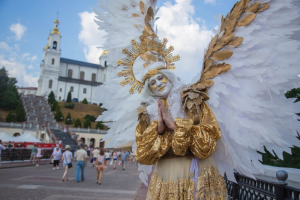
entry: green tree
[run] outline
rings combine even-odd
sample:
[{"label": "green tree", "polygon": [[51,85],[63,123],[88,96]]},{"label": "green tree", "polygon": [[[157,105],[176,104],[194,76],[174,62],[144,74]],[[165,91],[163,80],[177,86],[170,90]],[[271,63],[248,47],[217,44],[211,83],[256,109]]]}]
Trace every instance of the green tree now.
[{"label": "green tree", "polygon": [[6,122],[16,122],[16,113],[14,111],[10,111],[6,117]]},{"label": "green tree", "polygon": [[55,115],[54,116],[56,120],[56,121],[60,122],[63,121],[64,118],[62,113],[60,109],[60,107],[61,106],[57,105],[55,111]]},{"label": "green tree", "polygon": [[16,115],[16,121],[21,122],[25,121],[26,119],[26,115],[23,105],[20,103],[17,107],[15,111]]},{"label": "green tree", "polygon": [[91,126],[91,122],[89,118],[87,118],[84,122],[84,128],[92,127]]},{"label": "green tree", "polygon": [[71,112],[68,112],[67,117],[65,119],[65,124],[67,125],[72,124],[72,119],[70,113]]},{"label": "green tree", "polygon": [[48,102],[51,106],[55,100],[56,102],[54,93],[52,90],[48,96]]},{"label": "green tree", "polygon": [[81,122],[79,118],[77,118],[74,124],[74,127],[80,127],[81,128],[82,127]]},{"label": "green tree", "polygon": [[97,130],[98,128],[102,130],[104,129],[104,125],[102,121],[98,121],[100,122],[97,122],[96,127]]},{"label": "green tree", "polygon": [[296,102],[300,101],[300,88],[295,88],[291,89],[292,90],[286,92],[285,94],[286,98],[296,98],[295,102]]},{"label": "green tree", "polygon": [[55,111],[56,108],[58,104],[59,103],[55,100],[54,100],[51,105],[51,111]]},{"label": "green tree", "polygon": [[101,108],[103,104],[101,103],[99,103],[99,107]]},{"label": "green tree", "polygon": [[88,104],[88,102],[86,98],[84,98],[82,102],[82,104]]},{"label": "green tree", "polygon": [[83,118],[85,119],[89,118],[91,122],[95,122],[96,118],[94,115],[85,114],[87,115]]},{"label": "green tree", "polygon": [[70,92],[69,90],[67,97],[67,102],[71,102],[72,98],[71,90]]},{"label": "green tree", "polygon": [[4,109],[5,110],[15,110],[19,103],[21,103],[16,86],[17,81],[16,78],[11,77],[13,78],[8,77],[8,73],[4,67],[3,66],[0,70],[0,108]]}]

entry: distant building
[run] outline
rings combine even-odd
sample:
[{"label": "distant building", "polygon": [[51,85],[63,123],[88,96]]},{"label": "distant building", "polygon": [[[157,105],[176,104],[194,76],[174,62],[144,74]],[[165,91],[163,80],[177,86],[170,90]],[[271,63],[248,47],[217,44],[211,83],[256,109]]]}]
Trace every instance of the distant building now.
[{"label": "distant building", "polygon": [[104,51],[99,58],[99,64],[95,64],[86,62],[79,61],[61,57],[61,48],[60,50],[61,36],[58,27],[60,22],[56,19],[54,22],[54,27],[53,31],[49,35],[47,44],[43,51],[43,59],[40,65],[40,75],[38,81],[38,88],[37,95],[46,96],[52,91],[54,92],[55,96],[58,101],[66,100],[68,92],[71,91],[72,93],[72,98],[78,98],[79,101],[82,101],[85,97],[91,103],[92,96],[95,91],[95,88],[103,83],[107,82],[113,75],[116,66],[112,66],[107,64],[107,51]]},{"label": "distant building", "polygon": [[21,93],[25,95],[34,94],[32,95],[37,95],[37,91],[39,89],[36,87],[18,87],[17,90],[20,95]]}]

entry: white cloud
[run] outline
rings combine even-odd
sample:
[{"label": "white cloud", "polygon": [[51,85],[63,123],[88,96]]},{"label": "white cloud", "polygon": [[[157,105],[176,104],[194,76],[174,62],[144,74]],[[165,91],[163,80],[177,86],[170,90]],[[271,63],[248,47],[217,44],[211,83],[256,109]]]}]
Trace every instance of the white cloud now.
[{"label": "white cloud", "polygon": [[99,57],[104,49],[96,48],[100,46],[104,43],[105,39],[102,37],[106,34],[104,31],[98,30],[98,26],[94,21],[95,17],[95,13],[83,12],[81,13],[79,13],[79,14],[81,21],[81,31],[79,34],[79,39],[85,46],[84,51],[85,57],[88,62],[97,63],[99,63]]},{"label": "white cloud", "polygon": [[176,4],[172,5],[169,3],[164,4],[164,6],[160,8],[159,12],[157,15],[161,17],[156,23],[158,31],[158,36],[161,38],[168,38],[168,45],[174,46],[173,55],[180,55],[180,61],[175,62],[176,68],[175,73],[182,79],[186,82],[188,82],[192,80],[191,74],[196,74],[200,72],[202,67],[202,61],[204,53],[204,49],[207,48],[209,42],[214,34],[212,31],[207,29],[205,25],[205,21],[201,19],[195,19],[201,22],[200,26],[193,18],[192,15],[194,12],[194,8],[191,4],[191,0],[176,0]]},{"label": "white cloud", "polygon": [[31,61],[33,61],[37,59],[37,56],[35,55],[31,57]]},{"label": "white cloud", "polygon": [[14,46],[8,48],[11,50],[9,53],[4,54],[0,54],[0,66],[5,68],[8,72],[9,77],[15,77],[18,81],[17,85],[20,86],[29,86],[36,87],[37,85],[38,75],[36,74],[29,73],[25,70],[28,69],[33,69],[33,65],[28,65],[27,68],[25,67],[24,60],[29,57],[30,53],[25,53],[21,55],[19,53],[19,46],[14,45]]},{"label": "white cloud", "polygon": [[208,4],[215,4],[216,2],[216,0],[205,0],[204,3],[206,4],[210,3]]},{"label": "white cloud", "polygon": [[30,54],[31,53],[25,53],[21,56],[24,58],[28,57]]},{"label": "white cloud", "polygon": [[27,69],[33,69],[33,65],[29,65],[28,64]]},{"label": "white cloud", "polygon": [[7,51],[11,51],[11,49],[8,44],[2,41],[1,43],[0,41],[0,49],[3,49]]},{"label": "white cloud", "polygon": [[19,23],[15,24],[13,24],[10,26],[10,30],[15,33],[16,39],[16,40],[20,40],[23,36],[25,32],[27,29],[27,28]]}]

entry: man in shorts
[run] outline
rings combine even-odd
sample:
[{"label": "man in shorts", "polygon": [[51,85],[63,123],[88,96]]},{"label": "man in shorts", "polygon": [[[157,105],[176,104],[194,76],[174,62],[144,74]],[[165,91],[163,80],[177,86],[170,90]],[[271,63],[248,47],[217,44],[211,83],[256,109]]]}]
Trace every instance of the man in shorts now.
[{"label": "man in shorts", "polygon": [[32,147],[31,151],[32,149],[31,153],[30,162],[31,163],[33,162],[31,161],[36,162],[37,149],[36,144],[35,142],[33,149]]}]

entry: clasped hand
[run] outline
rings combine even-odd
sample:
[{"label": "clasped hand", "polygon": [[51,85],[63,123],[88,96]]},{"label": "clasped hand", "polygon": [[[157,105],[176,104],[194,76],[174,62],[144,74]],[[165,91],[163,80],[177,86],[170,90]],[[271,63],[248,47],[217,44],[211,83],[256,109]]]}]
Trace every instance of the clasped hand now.
[{"label": "clasped hand", "polygon": [[157,101],[158,105],[158,133],[161,134],[163,133],[166,127],[167,127],[172,130],[175,130],[176,128],[176,126],[170,114],[167,110],[163,103],[159,100]]}]

